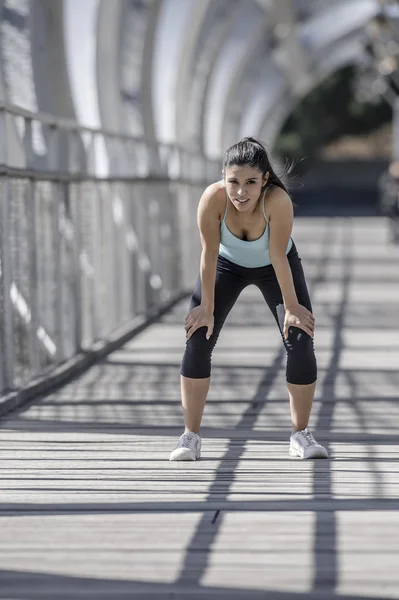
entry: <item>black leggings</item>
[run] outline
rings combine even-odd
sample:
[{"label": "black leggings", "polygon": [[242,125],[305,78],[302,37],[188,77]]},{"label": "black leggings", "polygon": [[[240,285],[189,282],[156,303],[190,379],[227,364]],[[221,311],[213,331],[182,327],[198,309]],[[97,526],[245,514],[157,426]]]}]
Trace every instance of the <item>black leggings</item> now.
[{"label": "black leggings", "polygon": [[[188,378],[209,378],[211,371],[211,355],[226,318],[244,288],[251,284],[255,284],[261,291],[279,327],[287,353],[286,378],[288,383],[305,385],[313,383],[317,377],[317,367],[312,338],[302,330],[293,326],[289,327],[287,341],[283,335],[283,326],[285,313],[281,291],[272,265],[256,268],[246,268],[231,262],[223,257],[218,256],[215,286],[214,313],[214,330],[208,341],[206,337],[206,327],[198,328],[186,343],[186,347],[181,366],[181,374]],[[291,269],[298,302],[312,312],[312,308],[300,259],[294,243],[287,256]],[[190,311],[201,303],[201,283],[199,277],[190,304]]]}]

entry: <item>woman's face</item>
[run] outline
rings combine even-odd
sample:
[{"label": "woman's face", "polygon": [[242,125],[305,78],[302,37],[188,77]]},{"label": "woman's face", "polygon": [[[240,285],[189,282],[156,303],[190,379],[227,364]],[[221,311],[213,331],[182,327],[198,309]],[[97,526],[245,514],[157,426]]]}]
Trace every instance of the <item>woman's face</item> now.
[{"label": "woman's face", "polygon": [[255,168],[248,166],[236,166],[234,165],[226,168],[224,174],[226,190],[229,198],[237,210],[241,212],[251,211],[255,208],[265,184],[270,176],[268,171],[264,176],[261,171]]}]

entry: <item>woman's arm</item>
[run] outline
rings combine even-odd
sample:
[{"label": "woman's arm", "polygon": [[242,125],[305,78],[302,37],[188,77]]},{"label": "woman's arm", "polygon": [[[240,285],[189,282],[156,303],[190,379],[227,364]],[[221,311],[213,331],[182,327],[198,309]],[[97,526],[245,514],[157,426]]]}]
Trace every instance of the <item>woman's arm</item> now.
[{"label": "woman's arm", "polygon": [[197,218],[198,226],[200,234],[202,249],[200,265],[201,289],[201,305],[207,310],[213,313],[214,305],[214,293],[217,259],[219,251],[220,237],[220,221],[219,208],[215,192],[214,185],[211,185],[203,194],[200,200],[198,209]]},{"label": "woman's arm", "polygon": [[314,329],[314,318],[311,312],[305,307],[299,304],[295,289],[290,266],[286,253],[287,248],[293,225],[293,208],[291,199],[285,191],[277,187],[268,203],[269,233],[269,256],[277,277],[283,298],[284,306],[286,312],[284,326],[284,336],[288,337],[288,326],[293,325],[302,329],[312,337]]},{"label": "woman's arm", "polygon": [[200,267],[201,289],[201,304],[190,311],[186,317],[185,323],[186,335],[188,340],[195,331],[201,327],[207,327],[206,337],[209,339],[213,332],[214,322],[213,311],[214,313],[214,293],[216,273],[216,267],[219,250],[220,236],[220,205],[218,195],[220,188],[216,183],[206,189],[200,200],[197,217],[201,240],[202,248]]},{"label": "woman's arm", "polygon": [[278,187],[273,190],[273,196],[269,201],[268,211],[269,225],[269,256],[277,277],[282,294],[285,308],[288,309],[298,304],[298,300],[296,294],[290,267],[286,254],[288,243],[292,232],[293,224],[293,209],[292,202],[287,193]]}]

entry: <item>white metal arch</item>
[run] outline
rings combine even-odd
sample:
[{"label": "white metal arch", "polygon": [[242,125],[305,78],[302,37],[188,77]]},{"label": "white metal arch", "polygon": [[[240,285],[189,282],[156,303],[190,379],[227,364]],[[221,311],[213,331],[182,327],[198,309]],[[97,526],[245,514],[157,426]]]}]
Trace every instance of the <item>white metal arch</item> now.
[{"label": "white metal arch", "polygon": [[301,3],[301,13],[307,20],[297,22],[298,4],[292,0],[127,0],[115,3],[99,0],[97,67],[98,96],[102,122],[107,126],[144,135],[148,141],[175,142],[218,158],[225,147],[246,133],[267,135],[270,142],[274,139],[282,120],[295,103],[334,68],[327,65],[350,63],[361,53],[361,44],[353,37],[378,10],[378,0],[354,0],[332,3]]},{"label": "white metal arch", "polygon": [[[197,39],[191,45],[191,55],[187,55],[186,63],[190,76],[186,81],[186,93],[182,98],[184,106],[179,119],[181,134],[180,138],[184,144],[202,150],[204,146],[204,134],[205,110],[209,89],[210,78],[212,74],[220,52],[229,36],[237,15],[241,8],[242,0],[232,0],[228,3],[223,0],[212,0],[208,5],[208,11],[202,15],[201,27],[197,29]],[[189,38],[192,32],[188,32]]]},{"label": "white metal arch", "polygon": [[226,118],[226,109],[231,97],[229,93],[236,73],[241,72],[245,66],[249,40],[253,37],[260,40],[264,30],[265,12],[253,3],[241,4],[235,18],[234,25],[231,29],[230,34],[225,41],[209,79],[208,93],[205,104],[205,113],[203,134],[205,151],[208,156],[214,158],[221,155],[223,151],[223,124]]},{"label": "white metal arch", "polygon": [[[323,56],[321,56],[319,61],[314,65],[315,69],[314,76],[307,92],[318,85],[321,81],[331,75],[336,71],[348,65],[353,64],[360,58],[363,49],[362,44],[357,33],[344,42],[330,47],[330,52]],[[278,135],[285,121],[295,106],[301,99],[288,94],[285,96],[281,96],[274,108],[268,113],[263,115],[263,120],[259,127],[262,138],[268,140],[270,146],[273,146]]]},{"label": "white metal arch", "polygon": [[[353,4],[357,11],[347,13],[347,6],[341,5],[332,8],[328,20],[325,13],[316,15],[311,21],[297,26],[296,34],[307,54],[306,58],[307,72],[301,74],[301,86],[297,86],[285,69],[285,65],[290,64],[290,46],[279,46],[269,57],[270,64],[275,65],[273,69],[266,69],[257,89],[242,112],[243,117],[241,122],[240,135],[250,132],[258,132],[272,145],[284,121],[296,103],[321,81],[342,66],[355,62],[363,54],[362,35],[364,25],[378,10],[376,3],[368,0],[357,0]],[[320,29],[327,22],[332,23],[328,34],[321,36]],[[278,67],[285,78],[285,84],[279,79],[276,85],[276,71]],[[342,18],[346,17],[345,26],[340,28],[338,17]]]}]

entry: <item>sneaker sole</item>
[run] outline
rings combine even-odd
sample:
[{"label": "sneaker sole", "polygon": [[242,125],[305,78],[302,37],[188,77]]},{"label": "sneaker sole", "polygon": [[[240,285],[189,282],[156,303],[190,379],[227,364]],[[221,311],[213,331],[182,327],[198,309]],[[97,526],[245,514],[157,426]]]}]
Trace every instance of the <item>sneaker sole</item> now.
[{"label": "sneaker sole", "polygon": [[325,459],[329,458],[327,452],[323,449],[318,449],[315,453],[315,454],[308,456],[302,456],[300,452],[291,448],[289,450],[289,455],[292,457],[304,459]]},{"label": "sneaker sole", "polygon": [[193,451],[186,448],[179,448],[171,452],[170,456],[169,461],[194,461],[199,459],[200,457],[200,453],[197,457]]}]

